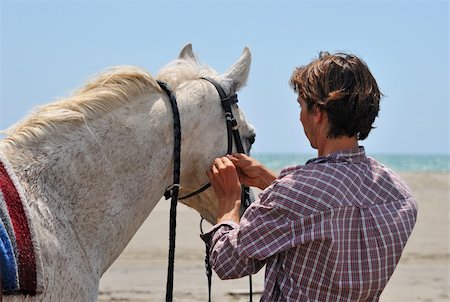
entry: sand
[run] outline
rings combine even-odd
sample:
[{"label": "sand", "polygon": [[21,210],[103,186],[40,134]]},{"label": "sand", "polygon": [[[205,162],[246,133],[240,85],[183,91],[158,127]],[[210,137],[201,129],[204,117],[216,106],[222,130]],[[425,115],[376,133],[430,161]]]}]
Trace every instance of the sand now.
[{"label": "sand", "polygon": [[[381,297],[381,302],[408,301],[433,301],[442,302],[450,300],[449,224],[450,210],[450,174],[422,173],[408,173],[402,175],[412,190],[419,204],[419,210],[417,223],[398,266]],[[165,301],[168,239],[169,202],[161,200],[121,255],[103,276],[100,283],[99,301]],[[207,282],[204,269],[204,246],[199,236],[199,228],[200,216],[194,211],[181,204],[178,208],[178,220],[176,250],[174,290],[174,301],[207,301]],[[248,291],[248,278],[225,281],[219,280],[214,274],[213,279],[213,301],[248,301],[248,297],[244,293]],[[253,286],[255,293],[263,290],[264,268],[259,273],[253,276]],[[260,294],[254,294],[254,301],[259,301]],[[204,223],[204,230],[209,229],[210,225]]]}]

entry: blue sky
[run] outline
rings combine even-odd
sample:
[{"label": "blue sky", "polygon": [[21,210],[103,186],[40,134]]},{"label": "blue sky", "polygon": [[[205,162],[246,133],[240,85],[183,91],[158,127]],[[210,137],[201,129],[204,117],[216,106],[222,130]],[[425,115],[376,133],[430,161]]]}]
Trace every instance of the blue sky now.
[{"label": "blue sky", "polygon": [[258,132],[254,152],[312,153],[298,119],[299,109],[294,95],[287,84],[294,67],[309,63],[322,50],[351,52],[361,57],[369,66],[385,96],[382,101],[380,115],[375,124],[376,128],[363,144],[370,153],[449,153],[449,101],[448,52],[449,43],[448,2],[435,0],[351,1],[231,1],[10,1],[0,0],[0,129],[5,129],[23,117],[34,107],[68,95],[98,71],[109,66],[127,64],[142,66],[153,74],[176,57],[185,44],[191,42],[200,60],[220,72],[225,71],[239,56],[244,46],[249,46],[254,56],[248,84],[239,94],[241,107]]}]

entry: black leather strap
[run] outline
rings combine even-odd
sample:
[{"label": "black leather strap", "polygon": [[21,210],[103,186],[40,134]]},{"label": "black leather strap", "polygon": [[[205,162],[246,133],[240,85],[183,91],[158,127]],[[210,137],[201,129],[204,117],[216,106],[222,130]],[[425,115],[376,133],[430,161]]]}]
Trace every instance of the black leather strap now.
[{"label": "black leather strap", "polygon": [[[239,153],[246,153],[243,147],[241,137],[238,129],[238,125],[232,111],[231,105],[238,103],[237,94],[227,97],[223,89],[217,82],[212,79],[204,77],[203,79],[207,80],[214,85],[220,97],[222,106],[225,112],[227,131],[228,143],[227,154],[231,154],[233,145],[232,142],[233,137],[236,147],[236,148]],[[243,213],[251,203],[253,201],[251,192],[249,187],[242,186],[241,191],[241,212]],[[208,262],[206,265],[206,274],[208,278],[208,291],[209,301],[211,301],[211,288],[212,268]],[[249,301],[252,302],[252,279],[250,274],[249,277]],[[208,245],[206,245],[207,260],[205,260],[209,262],[209,254],[210,250]]]},{"label": "black leather strap", "polygon": [[176,219],[179,188],[180,184],[180,173],[181,141],[181,129],[180,118],[176,98],[169,86],[165,82],[157,81],[159,85],[167,95],[171,104],[174,122],[174,160],[173,181],[173,185],[166,189],[165,195],[166,199],[171,198],[170,217],[169,242],[168,264],[168,268],[166,290],[166,302],[171,302],[173,298],[174,263],[175,253]]},{"label": "black leather strap", "polygon": [[184,196],[180,197],[179,196],[179,200],[182,200],[190,198],[201,193],[207,189],[210,188],[211,184],[209,182],[199,189]]},{"label": "black leather strap", "polygon": [[221,100],[222,106],[225,107],[230,107],[230,106],[235,104],[238,103],[238,96],[239,95],[235,94],[233,95]]},{"label": "black leather strap", "polygon": [[[198,194],[210,187],[209,183],[198,190],[180,198],[178,196],[180,185],[180,167],[181,145],[181,129],[179,113],[176,98],[169,86],[165,83],[157,81],[161,88],[168,96],[171,104],[174,118],[174,162],[173,183],[166,191],[164,195],[167,199],[171,198],[170,219],[170,229],[168,270],[166,292],[166,301],[173,301],[173,280],[174,268],[175,246],[176,222],[176,207],[179,198],[181,200],[189,198]],[[221,86],[213,80],[208,78],[202,78],[213,84],[218,92],[220,97],[222,106],[225,112],[228,142],[227,150],[227,154],[231,154],[233,145],[233,137],[235,142],[238,153],[245,153],[242,143],[237,123],[233,115],[231,105],[238,103],[237,94],[227,97]],[[211,300],[212,269],[209,260],[209,253],[210,247],[206,244],[206,253],[205,262],[206,272],[208,279],[208,296],[210,302]],[[252,194],[248,187],[242,186],[241,194],[242,206],[242,213],[249,206],[252,201]],[[250,301],[252,301],[252,281],[249,275],[250,285]]]}]

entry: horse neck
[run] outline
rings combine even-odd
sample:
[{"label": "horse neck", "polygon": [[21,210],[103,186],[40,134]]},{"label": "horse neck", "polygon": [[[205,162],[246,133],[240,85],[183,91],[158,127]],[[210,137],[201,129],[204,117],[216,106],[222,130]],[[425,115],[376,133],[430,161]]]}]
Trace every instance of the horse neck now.
[{"label": "horse neck", "polygon": [[167,102],[163,102],[161,95],[134,101],[84,125],[76,127],[63,139],[47,139],[28,147],[26,156],[16,160],[20,147],[3,148],[28,193],[38,199],[36,205],[42,209],[35,209],[39,214],[39,220],[46,224],[40,227],[56,230],[67,230],[79,241],[80,247],[86,254],[93,270],[102,274],[118,256],[160,199],[165,189],[172,181],[172,121]]}]

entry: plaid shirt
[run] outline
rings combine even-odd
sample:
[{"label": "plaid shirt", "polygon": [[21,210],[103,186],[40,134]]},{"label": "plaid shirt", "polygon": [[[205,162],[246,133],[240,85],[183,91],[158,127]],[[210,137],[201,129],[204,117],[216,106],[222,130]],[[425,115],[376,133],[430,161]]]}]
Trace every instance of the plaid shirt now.
[{"label": "plaid shirt", "polygon": [[306,164],[282,170],[277,180],[272,183],[246,211],[242,217],[239,225],[231,222],[216,225],[201,238],[210,246],[210,261],[213,268],[221,279],[239,278],[257,272],[266,264],[265,286],[261,301],[377,301],[393,272],[415,224],[417,212],[417,204],[405,182],[395,173],[373,159],[365,156],[364,147],[348,152],[340,152],[310,160]]}]

